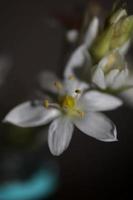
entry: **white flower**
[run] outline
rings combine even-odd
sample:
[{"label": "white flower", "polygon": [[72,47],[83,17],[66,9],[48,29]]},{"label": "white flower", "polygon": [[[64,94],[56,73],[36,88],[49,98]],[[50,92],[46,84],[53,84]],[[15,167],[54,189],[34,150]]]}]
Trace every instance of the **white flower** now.
[{"label": "white flower", "polygon": [[[92,82],[101,89],[104,90],[108,88],[112,89],[113,90],[118,90],[125,86],[126,81],[128,76],[128,71],[124,58],[124,56],[127,51],[129,47],[130,42],[128,41],[121,47],[116,49],[108,54],[95,66],[93,66],[93,61],[91,56],[89,53],[89,49],[90,47],[97,35],[99,26],[99,21],[97,17],[94,17],[85,35],[83,44],[76,49],[69,59],[65,68],[64,77],[67,78],[71,76],[75,76],[78,82],[79,81],[86,82],[89,86]],[[106,70],[108,67],[108,71]]]},{"label": "white flower", "polygon": [[[55,86],[58,91],[58,97],[55,103],[45,100],[41,103],[32,104],[31,102],[26,102],[19,105],[9,112],[5,118],[3,122],[8,122],[21,127],[33,127],[47,124],[51,122],[48,132],[48,142],[51,153],[55,155],[59,155],[65,150],[66,150],[71,140],[74,128],[74,125],[80,130],[84,133],[99,140],[107,142],[112,141],[117,141],[117,135],[116,128],[112,121],[98,111],[103,111],[115,109],[123,103],[119,99],[109,95],[95,91],[85,92],[85,87],[78,87],[74,92],[73,90],[74,80],[69,80],[67,83],[66,84],[66,80],[63,86],[60,82],[55,82]],[[72,82],[70,83],[68,88],[68,82]],[[81,92],[79,88],[83,88]]]},{"label": "white flower", "polygon": [[126,83],[127,83],[128,73],[128,69],[123,56],[120,54],[118,50],[116,50],[110,53],[101,60],[98,64],[98,65],[93,68],[92,78],[92,82],[96,84],[99,88],[103,90],[110,89],[113,91],[118,91],[127,86]]}]

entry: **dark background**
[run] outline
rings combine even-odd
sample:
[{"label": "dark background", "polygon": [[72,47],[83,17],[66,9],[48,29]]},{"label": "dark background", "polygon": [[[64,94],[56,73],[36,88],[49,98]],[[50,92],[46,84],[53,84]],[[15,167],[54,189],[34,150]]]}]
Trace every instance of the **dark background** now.
[{"label": "dark background", "polygon": [[[8,64],[11,69],[6,77],[6,81],[1,85],[0,92],[0,117],[3,118],[8,111],[16,105],[30,98],[34,98],[35,91],[38,87],[36,76],[38,74],[44,69],[50,69],[56,71],[58,75],[63,69],[64,64],[67,57],[66,48],[64,37],[66,32],[66,28],[79,28],[83,14],[88,1],[84,0],[45,0],[41,1],[0,1],[0,58],[6,57],[10,60]],[[60,182],[57,192],[50,198],[53,199],[63,200],[74,199],[89,199],[93,200],[100,199],[116,199],[125,200],[133,198],[132,188],[133,176],[133,111],[129,108],[125,106],[113,112],[107,113],[118,127],[118,137],[119,141],[116,143],[106,143],[100,142],[81,133],[76,130],[73,137],[70,145],[67,151],[59,157],[53,157],[59,163],[60,169]],[[113,1],[106,1],[102,0],[99,1],[106,11],[110,9]],[[127,1],[128,8],[130,13],[133,13],[133,1]]]}]

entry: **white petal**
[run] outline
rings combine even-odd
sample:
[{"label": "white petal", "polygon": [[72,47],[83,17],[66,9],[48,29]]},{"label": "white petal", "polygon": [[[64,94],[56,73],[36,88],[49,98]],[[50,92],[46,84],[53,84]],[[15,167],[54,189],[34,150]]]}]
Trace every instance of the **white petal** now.
[{"label": "white petal", "polygon": [[31,102],[26,102],[17,106],[8,113],[3,121],[6,122],[8,122],[15,125],[22,127],[34,127],[47,124],[48,123],[56,117],[60,115],[60,112],[56,109],[52,108],[50,109],[46,109],[41,105],[32,105]]},{"label": "white petal", "polygon": [[61,82],[57,76],[55,75],[57,74],[55,74],[50,71],[45,71],[41,72],[39,76],[39,80],[41,88],[45,90],[53,93],[57,93],[57,89],[54,84],[57,80],[58,81]]},{"label": "white petal", "polygon": [[82,45],[80,46],[74,51],[65,67],[64,76],[65,78],[69,78],[71,76],[76,76],[76,72],[75,71],[80,69],[80,67],[82,71],[82,67],[84,67],[84,65],[87,65],[88,67],[91,66],[92,62],[91,63],[91,58],[88,52],[86,52],[86,48],[85,45]]},{"label": "white petal", "polygon": [[93,71],[93,74],[92,79],[93,83],[94,83],[99,87],[102,89],[106,89],[107,86],[106,83],[104,72],[104,68],[108,62],[108,56],[106,56],[102,59],[101,60],[98,64],[99,65],[96,65]]},{"label": "white petal", "polygon": [[62,116],[58,118],[53,121],[50,126],[48,136],[48,142],[50,150],[53,155],[59,155],[64,152],[67,148],[71,140],[74,127],[72,123],[70,122],[68,118]]},{"label": "white petal", "polygon": [[70,57],[70,58],[67,63],[66,65],[64,74],[65,78],[69,78],[69,76],[74,75],[73,71],[76,66],[76,68],[82,66],[84,62],[85,57],[84,56],[83,51],[85,50],[85,46],[83,45],[80,46],[74,51]]},{"label": "white petal", "polygon": [[105,77],[103,72],[102,69],[98,68],[97,68],[94,73],[92,79],[93,83],[94,83],[99,87],[102,89],[105,89],[106,88]]},{"label": "white petal", "polygon": [[66,93],[70,95],[74,95],[75,94],[75,90],[77,90],[77,89],[81,91],[81,93],[90,86],[87,86],[89,85],[84,82],[77,80],[79,79],[74,79],[70,80],[66,79],[64,82],[64,85]]},{"label": "white petal", "polygon": [[110,74],[107,74],[105,79],[107,87],[112,87],[112,86],[114,83],[115,79],[119,72],[119,70],[117,69],[113,69],[115,70],[112,70],[108,73]]},{"label": "white petal", "polygon": [[108,62],[108,55],[104,57],[103,57],[98,64],[97,68],[99,68],[103,70],[104,70],[104,69]]},{"label": "white petal", "polygon": [[116,141],[117,141],[117,133],[116,128],[112,121],[104,115],[100,113],[94,113],[88,112],[85,116],[84,118],[80,119],[74,121],[74,123],[77,127],[78,128],[84,133],[99,140],[107,142]]},{"label": "white petal", "polygon": [[117,89],[124,86],[126,83],[126,82],[128,75],[128,69],[127,68],[123,70],[122,70],[116,77],[114,82],[112,86],[114,88],[112,89]]},{"label": "white petal", "polygon": [[87,31],[86,32],[84,39],[84,42],[87,47],[88,48],[89,48],[96,37],[98,32],[99,24],[99,19],[96,17],[94,17],[91,22],[89,26]]},{"label": "white petal", "polygon": [[86,92],[84,96],[82,96],[80,102],[81,100],[81,103],[85,109],[85,110],[92,111],[104,111],[116,109],[118,107],[122,105],[122,101],[118,98],[111,95],[96,91],[89,91],[91,92]]}]

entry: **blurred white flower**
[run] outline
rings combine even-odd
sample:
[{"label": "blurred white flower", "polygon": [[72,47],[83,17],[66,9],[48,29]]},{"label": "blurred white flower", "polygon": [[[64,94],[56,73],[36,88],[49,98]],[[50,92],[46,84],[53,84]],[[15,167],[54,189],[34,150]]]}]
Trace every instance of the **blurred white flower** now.
[{"label": "blurred white flower", "polygon": [[86,91],[86,85],[76,85],[80,83],[73,79],[69,80],[65,80],[63,84],[58,81],[54,83],[58,95],[55,102],[51,102],[46,99],[42,102],[33,104],[29,101],[21,104],[16,107],[8,113],[3,122],[8,122],[21,127],[34,127],[47,124],[52,121],[49,128],[48,133],[48,142],[50,150],[53,155],[59,155],[65,150],[66,150],[71,140],[74,128],[74,125],[80,130],[84,133],[99,140],[107,142],[116,141],[117,139],[117,133],[116,128],[112,121],[98,111],[105,111],[115,109],[123,103],[118,98],[102,93],[95,91]]},{"label": "blurred white flower", "polygon": [[92,82],[96,84],[99,88],[104,89],[111,88],[109,89],[117,90],[121,89],[123,87],[128,86],[124,84],[126,84],[128,76],[128,71],[124,56],[129,48],[130,42],[129,40],[126,42],[120,47],[110,52],[97,63],[99,64],[94,65],[92,56],[89,52],[89,48],[90,48],[97,35],[99,26],[99,21],[97,17],[94,17],[85,35],[83,44],[77,48],[71,56],[65,68],[64,76],[67,78],[72,75],[76,76],[77,80],[83,81],[88,83],[89,86]]},{"label": "blurred white flower", "polygon": [[122,89],[123,91],[126,87],[128,88],[127,80],[128,78],[128,70],[127,65],[124,58],[119,52],[120,51],[116,50],[110,53],[101,60],[98,64],[99,65],[94,66],[92,70],[92,82],[97,85],[100,89],[104,90],[108,89],[112,91],[116,91],[121,92]]},{"label": "blurred white flower", "polygon": [[75,76],[78,80],[86,82],[90,86],[97,87],[108,92],[122,92],[120,91],[128,87],[127,81],[128,75],[128,69],[125,60],[125,55],[129,48],[131,42],[133,22],[133,16],[128,16],[127,11],[120,7],[119,7],[114,9],[114,10],[110,16],[107,20],[108,23],[104,26],[103,30],[98,34],[99,28],[99,19],[96,17],[94,17],[89,26],[86,32],[84,37],[83,42],[74,52],[70,58],[65,68],[64,76],[67,78],[72,75]]},{"label": "blurred white flower", "polygon": [[127,81],[129,73],[128,71],[127,64],[124,57],[119,48],[111,52],[102,59],[101,60],[98,64],[93,66],[91,57],[87,51],[86,50],[84,45],[78,48],[72,55],[66,67],[65,71],[64,76],[68,78],[71,75],[76,77],[77,81],[83,82],[89,85],[87,86],[90,87],[94,84],[93,87],[98,89],[98,88],[102,90],[106,90],[106,92],[112,92],[119,93],[123,90],[128,89],[128,85],[129,86]]}]

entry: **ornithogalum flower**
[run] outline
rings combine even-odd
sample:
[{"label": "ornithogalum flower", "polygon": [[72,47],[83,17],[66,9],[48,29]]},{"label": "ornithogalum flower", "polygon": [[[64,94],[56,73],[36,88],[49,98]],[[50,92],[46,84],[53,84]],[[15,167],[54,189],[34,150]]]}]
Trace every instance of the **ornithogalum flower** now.
[{"label": "ornithogalum flower", "polygon": [[[93,45],[95,46],[95,51],[99,51],[97,45],[96,47],[93,43],[94,40],[94,44],[97,36],[97,35],[99,24],[98,18],[94,18],[91,23],[85,36],[83,44],[76,49],[69,59],[65,68],[64,74],[65,78],[67,78],[72,75],[76,77],[77,79],[78,80],[86,82],[86,83],[91,86],[93,82],[94,83],[100,88],[105,90],[106,89],[112,89],[105,92],[111,92],[111,90],[115,90],[116,93],[116,89],[119,93],[123,89],[127,89],[129,85],[126,85],[128,76],[128,70],[127,65],[125,61],[125,53],[126,53],[130,43],[130,39],[124,42],[119,47],[119,45],[114,48],[114,50],[111,49],[107,51],[104,55],[104,57],[96,62],[95,61],[92,55],[91,50],[93,46]],[[117,11],[110,19],[110,23],[112,27],[112,23],[116,24],[121,19],[124,14],[124,18],[125,16],[125,10],[120,10],[117,14]],[[100,54],[102,50],[99,50]],[[100,44],[103,45],[102,41]],[[105,41],[105,37],[103,37],[104,39]],[[110,38],[109,43],[111,40]],[[106,42],[107,43],[108,39]]]},{"label": "ornithogalum flower", "polygon": [[128,83],[129,73],[129,72],[125,58],[123,54],[120,49],[113,50],[100,60],[97,64],[93,66],[92,61],[92,59],[88,52],[84,49],[84,46],[78,48],[76,51],[71,57],[66,67],[66,69],[64,73],[65,78],[67,78],[72,75],[73,76],[75,76],[77,80],[84,82],[91,88],[92,87],[96,89],[104,90],[104,92],[109,93],[118,94],[130,88],[131,88],[131,84]]},{"label": "ornithogalum flower", "polygon": [[120,51],[116,50],[111,52],[100,61],[98,65],[94,66],[94,67],[92,70],[92,82],[96,84],[100,89],[104,90],[108,90],[108,92],[112,92],[119,93],[129,88],[130,87],[128,83],[127,84],[128,74],[129,74],[128,71],[127,65],[124,58],[119,52]]},{"label": "ornithogalum flower", "polygon": [[[48,142],[51,153],[55,155],[59,155],[65,150],[66,150],[71,140],[73,132],[75,126],[84,133],[97,139],[103,141],[108,142],[117,140],[117,135],[116,128],[112,121],[103,114],[99,112],[102,111],[111,110],[121,105],[123,103],[118,98],[102,93],[95,91],[87,91],[86,85],[80,87],[79,83],[70,76],[69,80],[65,80],[63,84],[57,81],[54,84],[57,91],[57,97],[55,101],[50,101],[45,98],[43,102],[33,103],[29,101],[21,104],[16,107],[8,113],[3,122],[8,122],[16,125],[22,127],[34,127],[47,124],[51,122],[48,132]],[[76,88],[77,83],[78,87]]]}]

